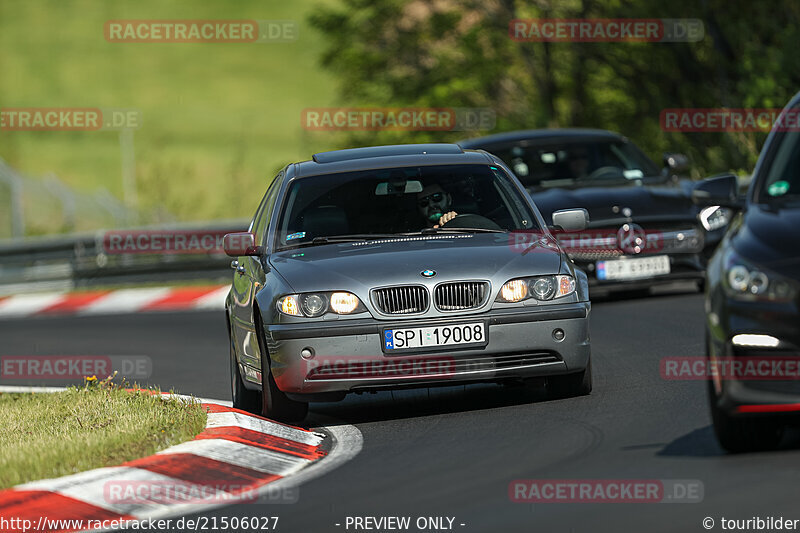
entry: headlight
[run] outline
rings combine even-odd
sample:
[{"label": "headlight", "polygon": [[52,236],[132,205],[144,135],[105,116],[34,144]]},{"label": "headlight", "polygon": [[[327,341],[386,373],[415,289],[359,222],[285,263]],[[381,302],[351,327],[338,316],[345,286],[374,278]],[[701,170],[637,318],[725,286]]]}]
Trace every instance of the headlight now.
[{"label": "headlight", "polygon": [[572,276],[562,275],[513,279],[504,284],[496,301],[511,303],[521,301],[531,297],[541,301],[546,301],[566,296],[575,292],[575,280]]},{"label": "headlight", "polygon": [[785,302],[793,300],[798,292],[791,282],[774,273],[768,272],[753,265],[736,254],[733,250],[729,250],[724,259],[724,271],[722,279],[723,288],[728,295],[736,299],[753,301],[761,300]]},{"label": "headlight", "polygon": [[707,231],[713,231],[721,228],[727,225],[730,219],[731,211],[732,210],[718,206],[712,206],[702,209],[698,215],[700,222]]},{"label": "headlight", "polygon": [[355,311],[358,307],[360,303],[359,299],[354,294],[346,292],[334,292],[331,297],[331,307],[333,311],[339,314],[349,314]]},{"label": "headlight", "polygon": [[302,295],[301,298],[302,303],[301,306],[303,312],[306,316],[313,317],[322,315],[327,310],[327,299],[324,294],[310,294],[306,295]]},{"label": "headlight", "polygon": [[528,283],[524,280],[518,279],[516,280],[512,280],[503,285],[500,296],[504,302],[515,302],[523,300],[528,297]]},{"label": "headlight", "polygon": [[331,312],[339,314],[349,314],[366,311],[357,296],[348,292],[324,292],[322,293],[310,293],[287,295],[280,297],[277,302],[277,311],[290,316],[303,316],[311,318],[322,316],[327,312]]},{"label": "headlight", "polygon": [[297,295],[287,295],[279,299],[277,303],[278,310],[284,314],[292,316],[302,316],[298,302],[298,298]]}]

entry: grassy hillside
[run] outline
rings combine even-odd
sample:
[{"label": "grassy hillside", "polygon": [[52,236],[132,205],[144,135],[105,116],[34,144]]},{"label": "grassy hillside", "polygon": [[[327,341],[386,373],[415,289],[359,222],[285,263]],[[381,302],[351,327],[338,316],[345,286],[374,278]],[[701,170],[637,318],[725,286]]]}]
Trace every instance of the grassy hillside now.
[{"label": "grassy hillside", "polygon": [[[334,80],[317,65],[323,38],[308,26],[306,18],[315,5],[336,0],[295,0],[178,1],[140,0],[128,3],[81,0],[3,0],[0,6],[0,107],[74,107],[133,108],[141,111],[142,125],[134,134],[136,177],[140,207],[149,212],[161,205],[182,220],[250,216],[274,171],[288,162],[308,157],[313,151],[332,147],[337,140],[329,135],[309,136],[300,126],[301,109],[335,104]],[[103,186],[122,199],[120,141],[117,131],[72,132],[60,131],[25,132],[0,130],[0,156],[26,175],[39,175],[51,171],[76,190],[89,192]],[[109,43],[103,35],[104,22],[114,19],[223,19],[294,20],[300,25],[297,41],[281,43]]]}]

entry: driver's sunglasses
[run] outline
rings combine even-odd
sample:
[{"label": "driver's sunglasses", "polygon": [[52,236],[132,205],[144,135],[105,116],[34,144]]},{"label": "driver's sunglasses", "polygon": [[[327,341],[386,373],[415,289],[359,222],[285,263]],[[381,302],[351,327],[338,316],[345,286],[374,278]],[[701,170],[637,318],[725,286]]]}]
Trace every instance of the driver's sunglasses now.
[{"label": "driver's sunglasses", "polygon": [[444,193],[438,192],[424,197],[419,200],[419,207],[423,208],[427,207],[429,203],[438,203],[442,201],[444,197]]}]

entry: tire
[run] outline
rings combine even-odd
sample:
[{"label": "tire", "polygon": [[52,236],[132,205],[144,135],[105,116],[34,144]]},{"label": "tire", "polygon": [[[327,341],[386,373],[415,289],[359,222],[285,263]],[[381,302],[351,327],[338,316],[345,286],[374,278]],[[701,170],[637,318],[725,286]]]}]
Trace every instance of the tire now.
[{"label": "tire", "polygon": [[591,358],[583,371],[570,374],[551,376],[547,378],[547,391],[548,397],[556,399],[583,396],[591,393],[592,389],[592,377]]},{"label": "tire", "polygon": [[233,407],[254,414],[261,414],[262,400],[260,392],[247,389],[244,384],[238,367],[234,345],[230,330],[229,329],[230,349],[231,391]]},{"label": "tire", "polygon": [[309,406],[307,402],[301,402],[289,399],[278,387],[271,372],[270,363],[271,358],[264,339],[260,315],[255,315],[257,337],[261,355],[262,387],[260,411],[263,416],[279,422],[294,423],[302,421],[307,415]]},{"label": "tire", "polygon": [[745,453],[775,449],[781,440],[783,433],[783,426],[773,419],[767,418],[735,418],[717,406],[717,397],[713,388],[713,383],[709,380],[709,398],[714,431],[718,441],[725,450],[734,453]]}]

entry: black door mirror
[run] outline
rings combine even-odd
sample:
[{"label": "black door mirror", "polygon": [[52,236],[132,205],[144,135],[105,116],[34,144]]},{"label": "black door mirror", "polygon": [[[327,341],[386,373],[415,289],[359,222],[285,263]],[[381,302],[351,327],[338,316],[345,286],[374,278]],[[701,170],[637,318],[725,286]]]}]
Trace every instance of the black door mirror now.
[{"label": "black door mirror", "polygon": [[703,206],[716,206],[736,208],[741,208],[743,204],[738,197],[738,188],[737,177],[733,174],[723,174],[715,177],[708,178],[697,183],[694,188],[691,195],[693,203]]},{"label": "black door mirror", "polygon": [[255,235],[250,232],[237,232],[224,235],[223,246],[226,254],[231,257],[248,256],[255,256],[260,255],[262,251],[261,247],[255,244]]},{"label": "black door mirror", "polygon": [[665,153],[663,156],[663,160],[664,172],[670,176],[687,174],[690,168],[689,160],[686,155],[678,153]]}]

